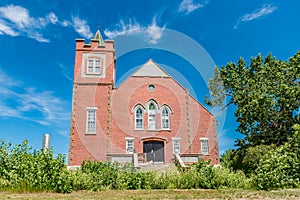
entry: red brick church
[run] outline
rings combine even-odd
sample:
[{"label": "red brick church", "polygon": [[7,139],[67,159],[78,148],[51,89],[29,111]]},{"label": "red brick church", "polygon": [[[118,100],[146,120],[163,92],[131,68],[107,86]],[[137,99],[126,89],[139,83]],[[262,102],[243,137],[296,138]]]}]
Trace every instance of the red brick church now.
[{"label": "red brick church", "polygon": [[215,117],[195,99],[190,95],[188,90],[184,88],[158,65],[151,58],[118,87],[115,87],[116,64],[114,42],[110,40],[104,41],[99,30],[88,45],[83,39],[76,39],[76,49],[72,106],[72,112],[68,166],[79,166],[83,160],[113,161],[124,162],[132,162],[133,153],[137,153],[139,163],[169,163],[174,161],[175,154],[179,154],[186,162],[197,162],[198,157],[202,157],[206,160],[211,159],[214,164],[219,164],[218,143]]}]

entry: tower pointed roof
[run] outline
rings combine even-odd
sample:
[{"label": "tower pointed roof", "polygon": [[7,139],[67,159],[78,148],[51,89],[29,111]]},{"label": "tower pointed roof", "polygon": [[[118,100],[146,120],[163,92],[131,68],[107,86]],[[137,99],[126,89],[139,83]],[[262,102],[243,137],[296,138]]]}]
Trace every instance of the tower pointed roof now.
[{"label": "tower pointed roof", "polygon": [[92,39],[94,41],[98,41],[98,45],[101,46],[105,46],[105,41],[104,41],[100,31],[100,26],[98,26],[98,30],[97,31]]}]

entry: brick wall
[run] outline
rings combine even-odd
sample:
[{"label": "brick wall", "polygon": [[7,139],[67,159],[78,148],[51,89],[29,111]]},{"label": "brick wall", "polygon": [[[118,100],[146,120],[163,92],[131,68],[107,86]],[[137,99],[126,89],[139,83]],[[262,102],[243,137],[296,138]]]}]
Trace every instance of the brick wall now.
[{"label": "brick wall", "polygon": [[[69,160],[69,165],[80,165],[83,160],[87,159],[105,161],[107,160],[107,154],[126,154],[126,137],[134,137],[134,147],[137,153],[143,153],[143,141],[164,141],[164,157],[165,162],[171,162],[174,157],[172,138],[180,138],[180,145],[181,153],[192,154],[200,154],[200,138],[208,138],[210,154],[203,156],[205,160],[211,159],[215,164],[219,162],[216,127],[216,122],[214,116],[209,112],[193,98],[189,94],[186,90],[170,77],[130,77],[118,88],[113,89],[115,66],[113,42],[107,42],[105,47],[98,47],[96,43],[89,45],[84,44],[84,40],[77,40],[76,45],[76,50],[74,76],[73,102],[70,139]],[[148,130],[148,115],[146,111],[144,114],[144,130],[135,130],[134,115],[134,107],[138,104],[142,105],[147,111],[147,101],[154,100],[157,104],[159,108],[164,105],[168,105],[171,110],[170,117],[170,130],[161,130],[161,114],[158,109],[156,117],[156,130]],[[100,53],[106,55],[106,74],[105,78],[98,78],[82,77],[82,62],[83,54]],[[92,135],[86,134],[86,107],[97,107],[97,113],[96,134]],[[154,91],[148,91],[149,84],[153,84],[156,87]]]}]

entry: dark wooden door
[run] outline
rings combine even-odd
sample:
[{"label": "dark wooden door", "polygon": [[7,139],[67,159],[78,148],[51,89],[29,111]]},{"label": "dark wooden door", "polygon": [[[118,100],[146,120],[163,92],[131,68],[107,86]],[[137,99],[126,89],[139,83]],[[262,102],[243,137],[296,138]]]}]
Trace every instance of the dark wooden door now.
[{"label": "dark wooden door", "polygon": [[149,161],[158,162],[164,162],[164,142],[156,141],[148,141],[143,143],[143,150],[145,154],[146,152],[146,156],[148,163]]}]

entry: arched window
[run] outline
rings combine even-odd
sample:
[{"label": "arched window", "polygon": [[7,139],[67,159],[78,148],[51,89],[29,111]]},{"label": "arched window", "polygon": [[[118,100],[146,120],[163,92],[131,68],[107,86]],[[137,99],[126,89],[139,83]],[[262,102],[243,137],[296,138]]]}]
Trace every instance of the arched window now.
[{"label": "arched window", "polygon": [[135,129],[143,129],[143,112],[142,107],[141,109],[140,107],[136,109],[135,114]]},{"label": "arched window", "polygon": [[161,114],[161,119],[162,129],[170,129],[170,113],[168,108],[167,107],[163,107]]},{"label": "arched window", "polygon": [[151,102],[148,106],[148,129],[151,130],[155,130],[156,128],[156,108],[153,102]]}]

